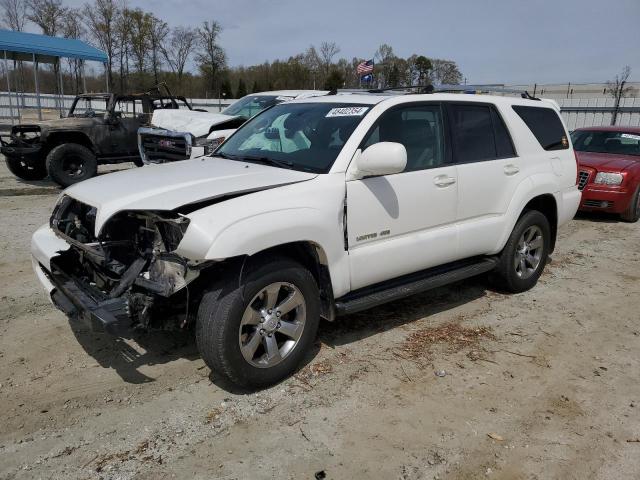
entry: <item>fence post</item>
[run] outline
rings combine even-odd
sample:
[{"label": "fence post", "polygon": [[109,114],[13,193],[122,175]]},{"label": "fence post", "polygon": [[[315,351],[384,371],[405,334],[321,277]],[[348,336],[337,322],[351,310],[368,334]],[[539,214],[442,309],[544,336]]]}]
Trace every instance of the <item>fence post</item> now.
[{"label": "fence post", "polygon": [[12,101],[11,94],[10,77],[9,73],[7,56],[7,52],[5,49],[4,54],[4,58],[6,78],[9,102],[11,121],[12,126],[14,123],[14,118]]}]

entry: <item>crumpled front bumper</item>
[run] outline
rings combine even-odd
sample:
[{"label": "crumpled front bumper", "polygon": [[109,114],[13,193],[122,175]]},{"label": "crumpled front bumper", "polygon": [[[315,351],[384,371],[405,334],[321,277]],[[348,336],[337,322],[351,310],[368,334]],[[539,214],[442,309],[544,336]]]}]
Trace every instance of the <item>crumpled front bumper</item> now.
[{"label": "crumpled front bumper", "polygon": [[102,331],[117,335],[130,331],[131,322],[125,297],[109,298],[102,292],[76,281],[67,275],[51,267],[51,259],[70,248],[69,244],[55,235],[49,225],[44,225],[34,233],[31,244],[32,264],[37,277],[50,296],[52,303],[70,318],[78,321],[95,331]]}]

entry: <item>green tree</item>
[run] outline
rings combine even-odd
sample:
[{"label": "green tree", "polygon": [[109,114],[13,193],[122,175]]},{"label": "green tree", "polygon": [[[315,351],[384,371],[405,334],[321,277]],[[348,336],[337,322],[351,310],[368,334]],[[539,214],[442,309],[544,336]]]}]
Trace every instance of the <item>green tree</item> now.
[{"label": "green tree", "polygon": [[343,87],[345,80],[343,75],[338,69],[333,69],[329,74],[326,79],[324,85],[324,89],[329,91],[336,90]]},{"label": "green tree", "polygon": [[260,91],[260,88],[258,83],[257,80],[254,80],[253,87],[252,85],[251,93],[256,93]]},{"label": "green tree", "polygon": [[225,98],[234,98],[232,89],[230,81],[226,79],[222,82],[220,90],[220,95]]},{"label": "green tree", "polygon": [[247,95],[247,90],[246,85],[243,79],[241,77],[238,82],[238,87],[237,89],[235,98],[241,98]]},{"label": "green tree", "polygon": [[433,68],[431,60],[422,55],[415,58],[414,63],[417,76],[417,80],[419,85],[426,85],[431,83],[429,77],[429,71]]}]

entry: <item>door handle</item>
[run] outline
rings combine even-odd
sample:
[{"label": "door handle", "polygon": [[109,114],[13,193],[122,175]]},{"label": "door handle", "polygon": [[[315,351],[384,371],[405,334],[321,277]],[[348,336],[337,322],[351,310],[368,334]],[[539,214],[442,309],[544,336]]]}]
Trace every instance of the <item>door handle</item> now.
[{"label": "door handle", "polygon": [[446,175],[441,175],[434,178],[434,184],[439,187],[442,188],[449,186],[455,183],[456,183],[456,179],[452,177],[450,177]]},{"label": "door handle", "polygon": [[511,176],[516,174],[519,172],[519,168],[515,165],[511,164],[509,164],[504,167],[504,173],[509,176]]}]

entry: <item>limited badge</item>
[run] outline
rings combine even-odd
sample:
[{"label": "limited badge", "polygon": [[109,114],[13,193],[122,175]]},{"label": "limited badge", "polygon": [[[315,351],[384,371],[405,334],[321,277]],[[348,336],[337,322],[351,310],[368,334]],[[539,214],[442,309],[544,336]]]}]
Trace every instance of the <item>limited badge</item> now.
[{"label": "limited badge", "polygon": [[561,143],[563,147],[567,148],[569,144],[568,145],[568,140],[566,136],[563,136],[561,139]]}]

